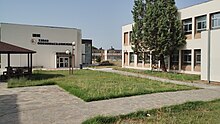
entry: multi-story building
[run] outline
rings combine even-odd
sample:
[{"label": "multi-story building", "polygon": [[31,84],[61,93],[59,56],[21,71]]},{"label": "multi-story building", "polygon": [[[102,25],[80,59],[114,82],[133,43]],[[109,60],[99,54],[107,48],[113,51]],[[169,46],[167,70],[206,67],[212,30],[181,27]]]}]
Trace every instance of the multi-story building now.
[{"label": "multi-story building", "polygon": [[[220,0],[211,0],[206,2],[185,8],[179,10],[180,15],[184,28],[187,39],[187,43],[184,47],[173,53],[173,55],[167,58],[166,65],[169,71],[177,72],[182,73],[197,74],[201,75],[201,80],[215,81],[220,82]],[[154,57],[148,53],[144,53],[144,60],[142,61],[139,56],[134,54],[130,44],[131,38],[132,28],[132,24],[122,26],[122,66],[126,68],[147,69],[152,70],[150,69],[156,68],[160,66],[160,62],[156,61],[152,61]]]},{"label": "multi-story building", "polygon": [[93,62],[96,63],[94,62],[98,59],[96,58],[100,58],[102,62],[103,61],[121,61],[122,59],[122,50],[110,49],[106,50],[102,49],[93,49],[92,56],[93,54]]},{"label": "multi-story building", "polygon": [[[82,56],[82,50],[83,46],[85,47],[84,52],[87,57],[86,50],[86,41],[81,39],[81,30],[74,28],[58,27],[44,26],[28,25],[18,24],[0,23],[0,41],[18,46],[32,50],[36,51],[36,54],[33,55],[33,67],[54,68],[68,68],[71,64],[75,67],[79,67],[82,62],[91,63],[91,50],[90,53],[90,60],[85,59],[83,61]],[[27,55],[11,55],[11,66],[23,66],[27,65]],[[2,54],[0,57],[0,72],[6,68],[7,64],[7,55]],[[67,55],[66,52],[68,51],[72,54]]]}]

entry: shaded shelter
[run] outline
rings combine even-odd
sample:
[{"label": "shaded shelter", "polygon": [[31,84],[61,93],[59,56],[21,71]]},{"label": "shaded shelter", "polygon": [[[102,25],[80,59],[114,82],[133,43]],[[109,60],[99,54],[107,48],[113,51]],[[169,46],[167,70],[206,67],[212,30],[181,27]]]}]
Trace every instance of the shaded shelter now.
[{"label": "shaded shelter", "polygon": [[[14,45],[3,42],[0,41],[0,54],[7,54],[7,61],[8,59],[7,68],[6,66],[7,70],[8,71],[3,72],[3,76],[7,78],[21,76],[28,74],[28,75],[32,74],[32,54],[36,53],[37,52],[24,48]],[[10,56],[12,54],[27,54],[27,59],[28,57],[27,61],[28,63],[27,67],[12,67],[10,63],[11,63]]]}]

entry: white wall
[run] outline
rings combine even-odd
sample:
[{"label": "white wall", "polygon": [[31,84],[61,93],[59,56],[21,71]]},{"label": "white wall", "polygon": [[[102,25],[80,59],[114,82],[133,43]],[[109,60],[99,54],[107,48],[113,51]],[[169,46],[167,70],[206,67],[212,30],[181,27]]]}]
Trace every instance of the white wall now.
[{"label": "white wall", "polygon": [[[74,41],[76,42],[75,55],[76,59],[75,60],[75,64],[78,68],[80,63],[81,64],[82,60],[81,58],[82,54],[81,47],[81,30],[72,28],[47,27],[45,26],[32,26],[28,25],[12,24],[8,24],[2,23],[1,26],[1,41],[16,45],[25,48],[36,51],[37,53],[33,55],[33,66],[42,66],[45,68],[56,68],[56,64],[55,60],[56,52],[65,52],[68,48],[71,52],[72,47],[70,46],[47,45],[42,45],[32,44],[30,39],[34,39],[38,40],[38,38],[33,38],[32,35],[34,33],[41,34],[40,40],[41,39],[48,39],[50,43],[51,42],[71,43]],[[11,55],[11,65],[14,66],[27,66],[27,55]],[[7,64],[7,55],[2,55],[2,68],[4,69]]]}]

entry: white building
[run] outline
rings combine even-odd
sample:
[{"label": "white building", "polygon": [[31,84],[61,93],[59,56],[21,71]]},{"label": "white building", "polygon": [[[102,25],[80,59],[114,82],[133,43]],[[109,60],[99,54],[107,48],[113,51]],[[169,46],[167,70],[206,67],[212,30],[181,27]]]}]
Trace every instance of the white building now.
[{"label": "white building", "polygon": [[[186,33],[187,43],[185,47],[175,52],[172,56],[168,57],[167,62],[167,67],[169,71],[174,71],[182,73],[199,74],[201,75],[201,80],[215,81],[220,82],[220,0],[211,0],[206,2],[179,10],[180,16],[183,23],[184,29]],[[144,54],[144,61],[138,59],[138,55],[134,54],[130,44],[132,29],[132,24],[122,26],[122,66],[126,68],[146,69],[150,69],[155,68],[155,63],[151,61],[152,57],[148,53]],[[158,67],[160,66],[158,63]]]},{"label": "white building", "polygon": [[[82,38],[81,31],[80,29],[60,27],[41,26],[31,25],[16,24],[0,23],[0,41],[4,42],[25,48],[36,51],[37,53],[33,55],[33,67],[54,68],[64,68],[69,67],[70,64],[73,64],[74,67],[79,67],[79,66],[82,62]],[[11,65],[14,66],[26,66],[27,64],[26,59],[27,61],[27,56],[25,55],[11,55]],[[1,71],[4,70],[7,65],[7,55],[0,55],[0,59]],[[71,60],[70,59],[70,55],[66,55],[66,51],[68,51],[72,52],[72,48],[74,48],[72,56],[73,56]],[[72,45],[73,42],[75,42],[75,46]]]}]

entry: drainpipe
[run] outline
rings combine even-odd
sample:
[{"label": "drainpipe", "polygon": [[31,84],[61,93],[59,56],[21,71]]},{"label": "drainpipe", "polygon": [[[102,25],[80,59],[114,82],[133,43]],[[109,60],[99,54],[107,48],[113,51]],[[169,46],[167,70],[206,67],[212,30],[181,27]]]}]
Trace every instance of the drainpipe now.
[{"label": "drainpipe", "polygon": [[208,54],[207,59],[208,59],[207,64],[207,78],[209,85],[211,83],[210,76],[210,52],[212,51],[210,51],[211,37],[211,32],[209,28],[208,33],[208,49],[207,50]]}]

